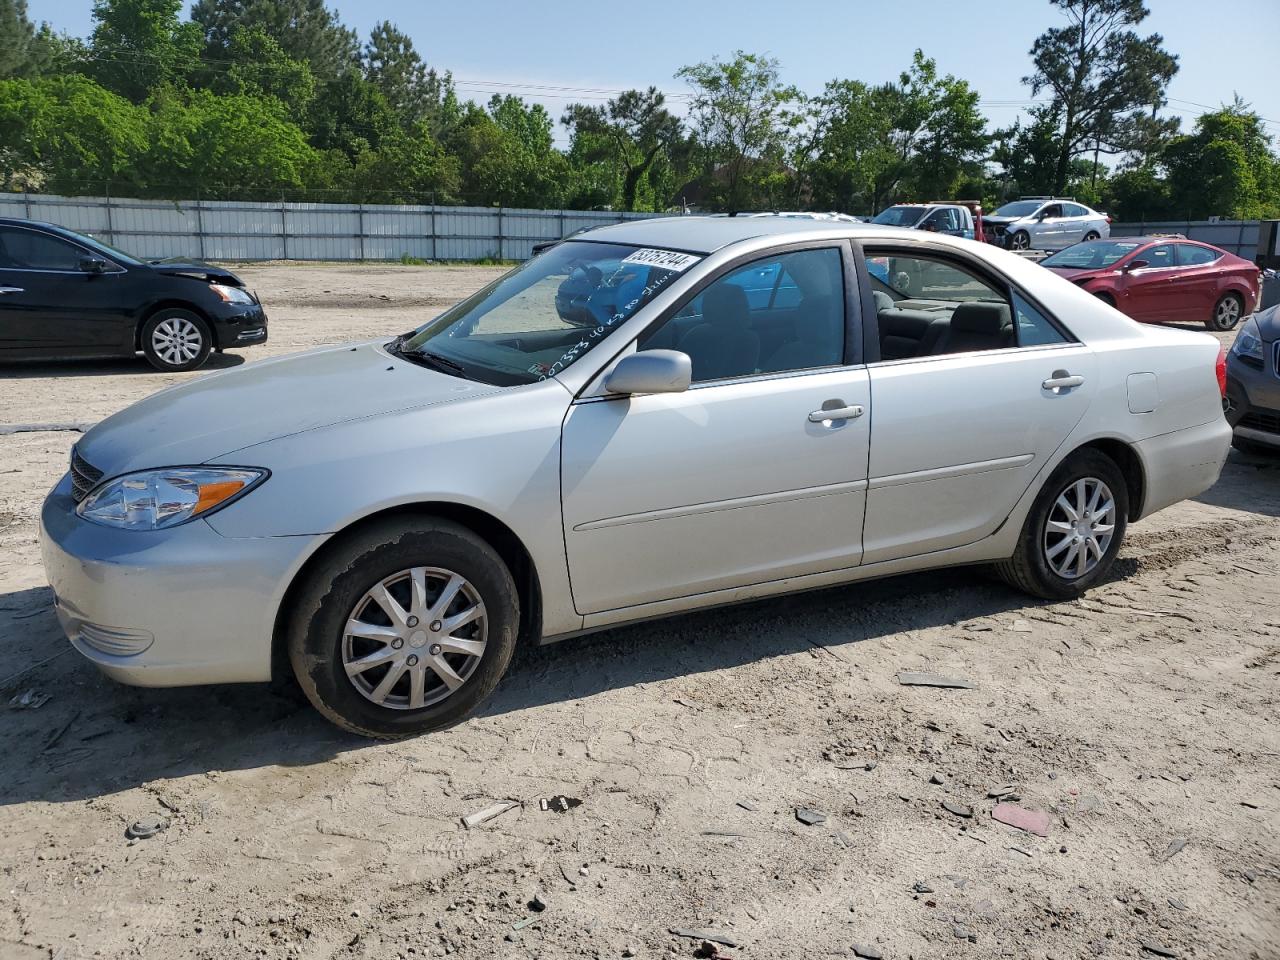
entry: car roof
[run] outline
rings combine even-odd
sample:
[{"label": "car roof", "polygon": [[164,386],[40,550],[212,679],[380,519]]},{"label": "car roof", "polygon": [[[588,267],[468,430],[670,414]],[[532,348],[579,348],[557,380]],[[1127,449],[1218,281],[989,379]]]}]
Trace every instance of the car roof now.
[{"label": "car roof", "polygon": [[581,238],[572,238],[576,242],[604,242],[670,249],[707,254],[739,242],[769,236],[784,242],[789,239],[801,241],[825,237],[838,238],[868,236],[889,237],[896,233],[902,237],[917,236],[913,231],[851,221],[825,221],[783,217],[676,216],[631,221],[597,228]]}]

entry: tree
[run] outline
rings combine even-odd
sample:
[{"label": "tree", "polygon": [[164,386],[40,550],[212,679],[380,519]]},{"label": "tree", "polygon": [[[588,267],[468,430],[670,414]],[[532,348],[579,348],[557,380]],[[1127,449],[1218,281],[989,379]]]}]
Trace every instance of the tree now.
[{"label": "tree", "polygon": [[1166,86],[1178,69],[1177,58],[1163,49],[1159,33],[1141,39],[1132,29],[1149,15],[1142,0],[1050,0],[1066,17],[1069,25],[1049,29],[1036,40],[1030,52],[1035,72],[1023,79],[1035,96],[1047,90],[1052,96],[1052,112],[1060,122],[1053,180],[1053,193],[1065,191],[1072,159],[1087,152],[1117,153],[1124,150],[1137,114],[1144,108],[1163,105]]},{"label": "tree", "polygon": [[731,61],[716,59],[681,68],[675,75],[695,87],[689,108],[695,134],[705,152],[707,167],[703,175],[714,202],[729,209],[746,209],[768,198],[785,176],[784,164],[790,128],[795,119],[793,108],[800,95],[797,89],[781,84],[778,60],[738,50]]},{"label": "tree", "polygon": [[212,60],[225,60],[236,29],[258,29],[275,40],[290,59],[306,63],[316,76],[326,80],[337,77],[359,62],[359,44],[355,32],[342,25],[336,13],[326,7],[323,0],[197,0],[191,11],[191,17],[203,33],[207,56]]},{"label": "tree", "polygon": [[352,66],[336,78],[322,84],[310,108],[307,124],[313,145],[321,149],[336,149],[353,159],[368,149],[378,150],[384,136],[399,128],[400,122],[380,90]]},{"label": "tree", "polygon": [[194,24],[179,19],[183,0],[95,0],[93,10],[95,26],[90,43],[93,76],[106,88],[138,104],[155,88],[165,84],[182,83],[197,61],[199,50],[199,33]]},{"label": "tree", "polygon": [[572,133],[571,152],[587,163],[602,162],[617,169],[621,175],[620,196],[622,210],[636,210],[641,181],[652,171],[660,154],[670,149],[681,136],[682,124],[666,107],[664,95],[653,86],[646,91],[629,90],[602,106],[571,104],[561,121]]},{"label": "tree", "polygon": [[409,37],[388,21],[383,21],[374,26],[364,52],[365,75],[381,92],[388,103],[407,126],[426,120],[433,120],[438,113],[446,91],[452,87],[451,75],[446,73],[443,77],[425,65]]},{"label": "tree", "polygon": [[148,147],[145,110],[106,90],[88,78],[74,75],[66,77],[0,80],[0,181],[23,181],[26,185],[71,193],[100,192],[105,181],[136,182],[138,163]]},{"label": "tree", "polygon": [[1258,115],[1237,97],[1233,104],[1197,118],[1195,133],[1175,139],[1164,151],[1163,162],[1168,172],[1170,202],[1174,212],[1191,220],[1215,215],[1236,219],[1252,219],[1280,212],[1280,161],[1271,150],[1271,142]]},{"label": "tree", "polygon": [[304,115],[315,95],[316,82],[308,64],[288,57],[275,39],[258,27],[236,29],[232,34],[227,52],[230,64],[218,64],[209,71],[207,86],[215,92],[251,96],[272,97],[289,107],[297,115]]}]

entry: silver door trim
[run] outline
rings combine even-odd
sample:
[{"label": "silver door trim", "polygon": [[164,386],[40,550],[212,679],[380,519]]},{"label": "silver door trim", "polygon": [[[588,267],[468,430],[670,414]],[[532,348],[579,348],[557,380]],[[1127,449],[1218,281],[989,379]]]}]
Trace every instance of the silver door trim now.
[{"label": "silver door trim", "polygon": [[868,483],[868,489],[876,489],[904,484],[916,483],[971,474],[979,474],[1017,467],[1027,464],[1034,459],[1034,454],[1029,453],[1016,456],[928,469],[901,474],[871,478]]},{"label": "silver door trim", "polygon": [[580,523],[571,528],[575,532],[581,532],[646,522],[719,512],[774,503],[812,499],[860,491],[867,487],[867,480],[858,480],[814,487],[804,488],[662,509]]}]

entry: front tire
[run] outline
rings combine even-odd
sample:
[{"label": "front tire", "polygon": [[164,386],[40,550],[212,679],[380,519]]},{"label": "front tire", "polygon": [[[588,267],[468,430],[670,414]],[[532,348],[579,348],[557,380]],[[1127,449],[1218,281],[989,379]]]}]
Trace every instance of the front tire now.
[{"label": "front tire", "polygon": [[1096,450],[1083,450],[1070,457],[1053,472],[1040,491],[1026,519],[1014,555],[995,569],[1008,584],[1036,597],[1052,600],[1074,599],[1106,577],[1118,553],[1126,529],[1129,506],[1128,489],[1123,475],[1112,459]]},{"label": "front tire", "polygon": [[1031,245],[1029,234],[1023,230],[1019,230],[1012,235],[1010,239],[1010,248],[1014,250],[1029,250]]},{"label": "front tire", "polygon": [[206,322],[194,312],[184,309],[172,308],[159,311],[147,320],[141,332],[141,347],[146,358],[156,369],[166,372],[179,372],[197,369],[206,362],[212,347],[212,334]]},{"label": "front tire", "polygon": [[1228,293],[1218,300],[1210,317],[1206,322],[1206,326],[1212,330],[1223,332],[1233,329],[1240,321],[1243,311],[1243,302],[1239,295],[1234,293]]},{"label": "front tire", "polygon": [[394,739],[446,728],[464,719],[493,691],[508,667],[516,645],[519,621],[519,598],[511,573],[493,548],[469,529],[447,520],[431,518],[399,519],[379,523],[341,543],[314,568],[299,598],[288,634],[288,652],[295,676],[308,699],[324,716],[343,729],[371,738]]}]

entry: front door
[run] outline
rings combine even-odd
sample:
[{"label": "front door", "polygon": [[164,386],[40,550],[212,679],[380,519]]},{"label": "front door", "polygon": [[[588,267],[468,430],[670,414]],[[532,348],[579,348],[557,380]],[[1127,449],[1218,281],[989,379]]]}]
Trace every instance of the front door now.
[{"label": "front door", "polygon": [[122,289],[128,274],[112,263],[104,273],[83,273],[79,263],[89,252],[58,237],[25,227],[0,226],[0,353],[49,354],[97,354],[121,352],[131,335],[132,319]]},{"label": "front door", "polygon": [[934,329],[913,356],[871,365],[872,437],[864,538],[863,564],[922,554],[973,543],[996,532],[1043,466],[1082,418],[1097,387],[1095,355],[998,278],[973,270],[952,254],[933,257],[915,252],[868,247],[868,255],[920,261],[914,272],[928,280],[905,304],[880,311],[881,336],[897,310],[935,316]]},{"label": "front door", "polygon": [[1175,297],[1173,286],[1170,281],[1176,268],[1173,244],[1160,244],[1135,253],[1131,259],[1148,261],[1145,266],[1126,270],[1121,283],[1123,293],[1121,307],[1130,317],[1147,322],[1160,322],[1179,319],[1184,307]]},{"label": "front door", "polygon": [[[848,248],[840,244],[783,253],[730,269],[638,342],[638,348],[675,348],[692,356],[695,384],[684,393],[581,399],[572,406],[563,427],[562,460],[563,523],[575,606],[582,615],[858,565],[860,558],[870,418],[867,368],[846,358],[844,277]],[[793,293],[751,309],[751,291],[764,276]]]}]

